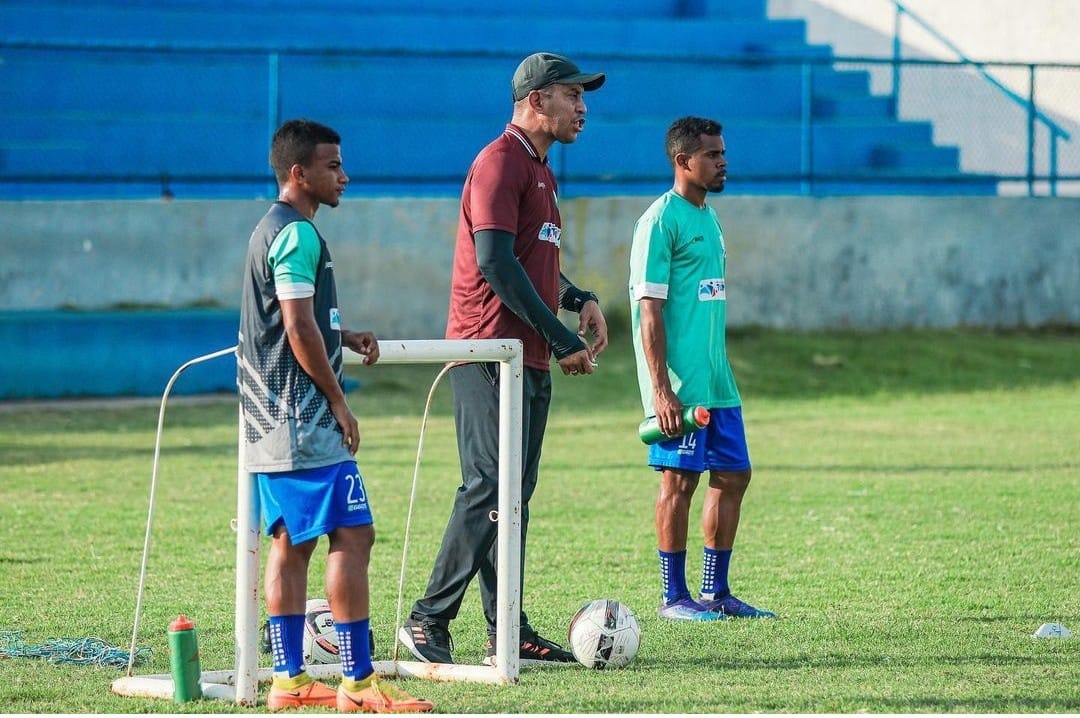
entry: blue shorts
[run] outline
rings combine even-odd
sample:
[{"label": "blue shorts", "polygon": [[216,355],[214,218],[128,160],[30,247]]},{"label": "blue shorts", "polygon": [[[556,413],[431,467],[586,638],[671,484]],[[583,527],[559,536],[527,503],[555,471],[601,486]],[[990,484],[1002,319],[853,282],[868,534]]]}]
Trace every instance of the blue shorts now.
[{"label": "blue shorts", "polygon": [[648,464],[657,470],[674,469],[699,473],[706,470],[732,472],[749,470],[751,466],[746,439],[741,407],[710,409],[710,421],[708,425],[687,435],[665,440],[649,446]]},{"label": "blue shorts", "polygon": [[311,469],[256,474],[261,504],[262,517],[266,534],[271,537],[279,524],[284,524],[294,546],[326,534],[339,527],[370,525],[374,523],[362,477],[355,461],[346,461],[335,465]]}]

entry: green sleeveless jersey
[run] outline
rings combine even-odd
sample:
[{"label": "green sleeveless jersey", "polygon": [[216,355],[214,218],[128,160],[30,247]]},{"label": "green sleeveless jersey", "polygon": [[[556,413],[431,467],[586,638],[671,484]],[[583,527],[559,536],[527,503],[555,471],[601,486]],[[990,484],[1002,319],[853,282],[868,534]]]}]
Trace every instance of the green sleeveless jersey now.
[{"label": "green sleeveless jersey", "polygon": [[668,372],[673,390],[684,405],[702,405],[708,408],[740,407],[741,399],[727,358],[725,337],[726,317],[726,252],[721,225],[712,207],[699,208],[671,190],[660,197],[644,212],[635,225],[630,258],[629,289],[633,335],[639,385],[645,416],[654,416],[654,390],[642,347],[639,300],[647,297],[664,299],[663,314],[665,328]]}]

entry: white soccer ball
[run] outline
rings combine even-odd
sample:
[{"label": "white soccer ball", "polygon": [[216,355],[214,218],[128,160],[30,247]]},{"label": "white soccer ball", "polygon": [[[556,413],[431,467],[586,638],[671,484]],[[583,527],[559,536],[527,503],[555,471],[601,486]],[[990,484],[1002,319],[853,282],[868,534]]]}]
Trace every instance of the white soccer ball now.
[{"label": "white soccer ball", "polygon": [[622,667],[628,665],[636,655],[640,642],[640,627],[635,615],[627,606],[615,600],[599,599],[590,602],[580,608],[571,620],[568,632],[568,641],[575,658],[584,666],[597,669]]},{"label": "white soccer ball", "polygon": [[328,601],[324,599],[311,599],[307,600],[303,640],[303,657],[306,664],[335,664],[340,663],[338,640],[333,618]]}]

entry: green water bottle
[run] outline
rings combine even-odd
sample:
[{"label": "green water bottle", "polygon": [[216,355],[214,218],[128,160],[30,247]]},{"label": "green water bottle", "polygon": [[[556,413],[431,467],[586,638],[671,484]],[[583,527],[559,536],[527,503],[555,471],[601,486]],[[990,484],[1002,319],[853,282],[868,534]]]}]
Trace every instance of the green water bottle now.
[{"label": "green water bottle", "polygon": [[169,624],[168,639],[171,654],[170,659],[171,674],[174,686],[174,701],[181,703],[202,698],[200,661],[194,621],[181,614]]},{"label": "green water bottle", "polygon": [[[683,425],[682,436],[704,427],[710,422],[710,412],[704,406],[686,406],[682,412]],[[672,438],[661,431],[656,416],[645,419],[639,426],[639,436],[644,443],[652,444]]]}]

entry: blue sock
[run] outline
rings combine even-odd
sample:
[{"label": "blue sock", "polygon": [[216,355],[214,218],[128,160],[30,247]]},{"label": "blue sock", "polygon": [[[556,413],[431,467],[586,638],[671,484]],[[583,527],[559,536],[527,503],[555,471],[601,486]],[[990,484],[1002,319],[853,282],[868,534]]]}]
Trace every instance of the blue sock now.
[{"label": "blue sock", "polygon": [[339,646],[339,656],[341,660],[343,677],[359,680],[368,676],[374,671],[371,658],[369,639],[369,618],[359,620],[335,624]]},{"label": "blue sock", "polygon": [[728,573],[732,550],[730,549],[723,550],[704,547],[702,583],[701,595],[704,600],[713,600],[725,597],[730,594],[728,579]]},{"label": "blue sock", "polygon": [[658,551],[664,598],[665,603],[670,603],[685,597],[689,597],[689,589],[686,582],[685,570],[686,558],[686,550],[676,552]]},{"label": "blue sock", "polygon": [[305,671],[306,667],[303,658],[303,635],[305,619],[305,614],[293,615],[269,616],[271,647],[274,673],[293,677]]}]

